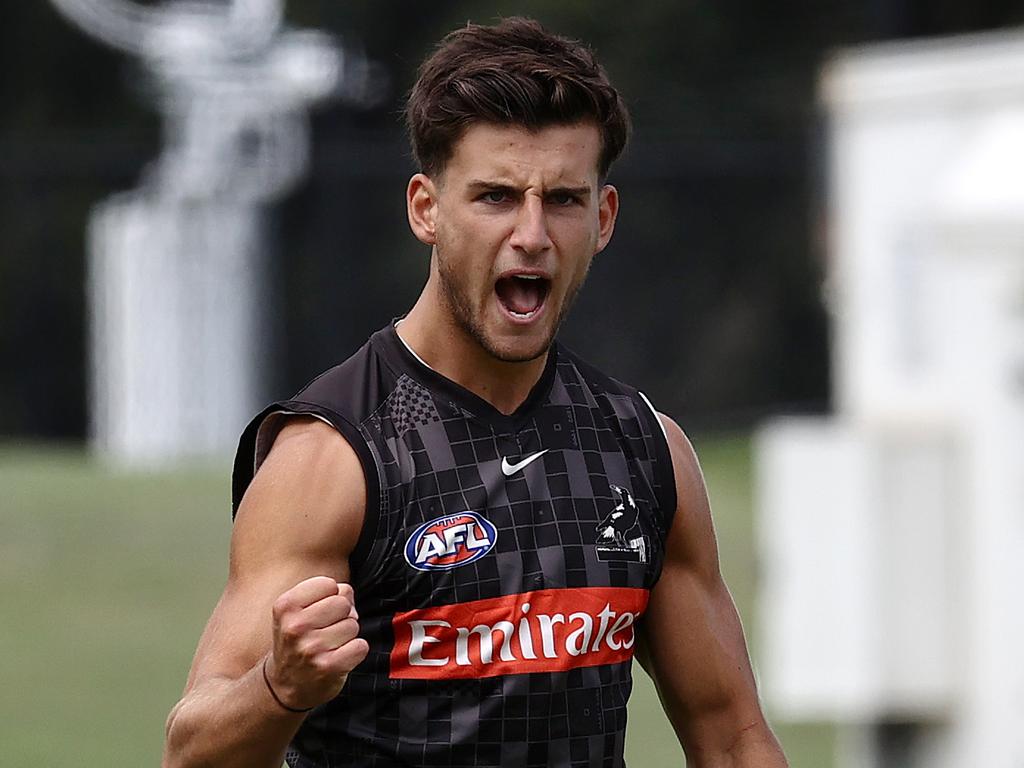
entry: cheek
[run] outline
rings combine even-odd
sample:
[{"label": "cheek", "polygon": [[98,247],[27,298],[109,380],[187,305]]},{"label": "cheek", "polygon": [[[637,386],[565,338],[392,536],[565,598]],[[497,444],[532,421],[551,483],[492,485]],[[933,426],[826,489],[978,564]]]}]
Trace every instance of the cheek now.
[{"label": "cheek", "polygon": [[508,223],[497,216],[476,216],[463,211],[453,211],[438,220],[436,232],[439,251],[444,250],[444,256],[450,261],[457,260],[466,275],[490,275],[503,243],[509,234]]},{"label": "cheek", "polygon": [[492,218],[475,216],[468,212],[457,209],[443,212],[437,222],[438,237],[451,247],[472,252],[482,251],[496,242],[501,242],[501,224]]},{"label": "cheek", "polygon": [[599,231],[596,220],[591,221],[589,217],[585,222],[579,220],[560,222],[549,228],[553,240],[562,254],[570,257],[577,262],[589,262],[596,250],[599,239]]},{"label": "cheek", "polygon": [[438,226],[436,232],[436,247],[438,259],[447,275],[449,280],[460,286],[460,290],[467,295],[487,294],[493,290],[492,271],[494,262],[492,249],[470,229],[449,220],[446,224]]}]

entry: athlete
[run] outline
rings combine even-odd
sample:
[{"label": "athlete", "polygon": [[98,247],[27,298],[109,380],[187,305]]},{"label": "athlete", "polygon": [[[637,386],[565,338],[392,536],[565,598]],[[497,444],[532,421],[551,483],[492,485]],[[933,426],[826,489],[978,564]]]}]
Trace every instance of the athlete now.
[{"label": "athlete", "polygon": [[740,623],[721,574],[705,488],[692,447],[674,421],[656,413],[641,393],[598,372],[556,342],[556,332],[592,262],[613,236],[619,193],[604,180],[627,139],[629,116],[590,50],[520,18],[491,27],[471,25],[450,34],[422,66],[406,110],[412,143],[420,168],[407,185],[407,213],[413,234],[431,249],[429,275],[420,297],[404,318],[378,331],[355,355],[257,416],[242,435],[233,477],[235,516],[228,583],[199,643],[185,692],[168,719],[164,766],[410,766],[622,766],[633,656],[651,673],[690,765],[777,768],[787,763],[760,709]]}]

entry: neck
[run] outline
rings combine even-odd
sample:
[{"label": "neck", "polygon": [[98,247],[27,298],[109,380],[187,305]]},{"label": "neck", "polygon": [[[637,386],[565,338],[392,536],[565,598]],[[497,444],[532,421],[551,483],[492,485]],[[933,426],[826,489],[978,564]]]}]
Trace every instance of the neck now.
[{"label": "neck", "polygon": [[432,284],[433,280],[429,280],[416,303],[400,324],[398,332],[402,340],[429,367],[486,401],[503,414],[511,414],[523,403],[543,373],[549,353],[526,362],[508,362],[500,360],[489,353],[455,321],[450,312],[443,308]]}]

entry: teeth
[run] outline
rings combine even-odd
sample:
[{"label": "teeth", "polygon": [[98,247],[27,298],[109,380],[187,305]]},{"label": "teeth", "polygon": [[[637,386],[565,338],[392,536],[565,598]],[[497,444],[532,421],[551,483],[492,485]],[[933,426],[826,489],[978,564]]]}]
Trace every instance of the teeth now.
[{"label": "teeth", "polygon": [[540,279],[540,275],[529,275],[523,274],[515,276],[521,279],[532,280],[536,280]]},{"label": "teeth", "polygon": [[527,313],[520,313],[513,310],[509,309],[509,313],[513,315],[514,317],[522,319],[526,319],[536,314],[537,309]]}]

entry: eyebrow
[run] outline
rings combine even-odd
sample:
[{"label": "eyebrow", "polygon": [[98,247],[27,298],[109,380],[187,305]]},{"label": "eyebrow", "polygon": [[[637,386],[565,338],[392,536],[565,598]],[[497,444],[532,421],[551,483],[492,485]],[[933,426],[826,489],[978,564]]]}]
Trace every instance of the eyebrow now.
[{"label": "eyebrow", "polygon": [[[468,188],[472,190],[491,190],[521,193],[521,189],[517,188],[511,184],[501,181],[491,181],[475,179],[468,182]],[[576,187],[561,186],[549,189],[545,194],[552,195],[557,195],[566,194],[583,197],[588,196],[591,190],[589,184]]]}]

